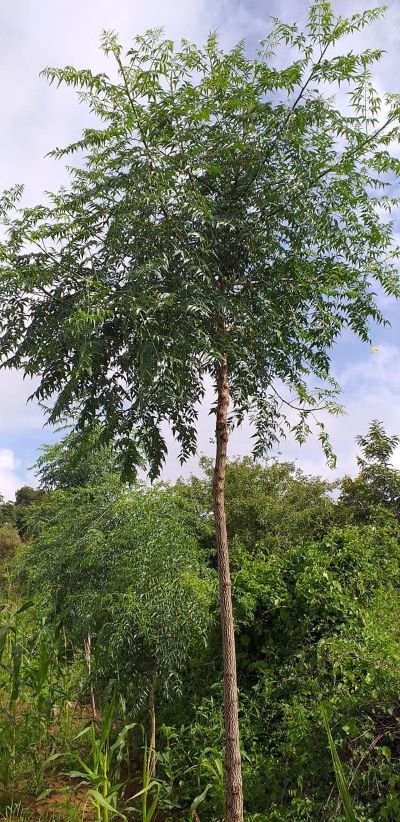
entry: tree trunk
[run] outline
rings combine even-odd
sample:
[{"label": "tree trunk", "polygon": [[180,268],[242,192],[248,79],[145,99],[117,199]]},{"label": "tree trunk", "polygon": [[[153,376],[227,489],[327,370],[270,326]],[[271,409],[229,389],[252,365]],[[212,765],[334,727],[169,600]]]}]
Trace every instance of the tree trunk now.
[{"label": "tree trunk", "polygon": [[156,767],[156,725],[155,702],[155,685],[153,681],[149,696],[149,750],[148,754],[149,770],[149,774],[152,779],[155,777]]},{"label": "tree trunk", "polygon": [[230,569],[225,507],[225,477],[227,457],[229,390],[227,363],[226,358],[218,368],[217,383],[216,452],[213,491],[213,496],[218,562],[220,606],[224,679],[224,709],[226,800],[226,822],[243,822],[243,797],[239,732],[236,657],[231,587]]},{"label": "tree trunk", "polygon": [[[89,632],[84,639],[84,655],[85,659],[87,675],[90,681],[91,673],[91,636]],[[93,719],[96,719],[97,713],[94,690],[92,682],[90,682],[90,699]]]}]

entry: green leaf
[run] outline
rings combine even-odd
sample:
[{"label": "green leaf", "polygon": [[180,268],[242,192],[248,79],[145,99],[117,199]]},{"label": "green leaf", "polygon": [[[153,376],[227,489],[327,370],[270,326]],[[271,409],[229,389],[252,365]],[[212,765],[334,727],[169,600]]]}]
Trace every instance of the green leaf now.
[{"label": "green leaf", "polygon": [[198,795],[193,801],[190,807],[191,812],[192,811],[197,810],[198,806],[203,802],[211,788],[211,784],[208,784],[201,794]]},{"label": "green leaf", "polygon": [[331,731],[326,710],[324,707],[321,707],[321,714],[323,722],[327,735],[338,789],[346,819],[346,822],[358,822],[357,818],[354,811],[344,771],[337,750]]},{"label": "green leaf", "polygon": [[121,812],[116,809],[97,789],[91,789],[88,791],[88,795],[92,800],[96,807],[97,804],[109,811],[113,815],[115,815],[127,822],[126,816]]}]

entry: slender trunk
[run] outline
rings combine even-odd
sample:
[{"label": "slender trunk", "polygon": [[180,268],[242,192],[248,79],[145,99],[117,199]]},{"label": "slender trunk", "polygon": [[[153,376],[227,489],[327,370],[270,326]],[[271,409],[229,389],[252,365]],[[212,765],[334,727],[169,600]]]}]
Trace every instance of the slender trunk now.
[{"label": "slender trunk", "polygon": [[223,662],[224,678],[224,709],[226,800],[226,822],[243,822],[243,797],[239,732],[236,657],[231,587],[230,569],[225,506],[225,477],[227,457],[229,392],[227,359],[218,368],[217,385],[216,450],[213,495],[218,563]]},{"label": "slender trunk", "polygon": [[149,751],[148,755],[149,767],[149,775],[152,780],[155,776],[156,766],[156,725],[155,702],[155,685],[153,681],[149,696]]},{"label": "slender trunk", "polygon": [[64,642],[65,666],[67,663],[67,639],[66,634],[65,627],[63,624],[63,638]]},{"label": "slender trunk", "polygon": [[[84,653],[86,668],[87,675],[90,681],[91,673],[91,636],[89,632],[84,639]],[[90,682],[90,699],[92,711],[93,719],[97,719],[97,712],[94,691],[92,682]]]}]

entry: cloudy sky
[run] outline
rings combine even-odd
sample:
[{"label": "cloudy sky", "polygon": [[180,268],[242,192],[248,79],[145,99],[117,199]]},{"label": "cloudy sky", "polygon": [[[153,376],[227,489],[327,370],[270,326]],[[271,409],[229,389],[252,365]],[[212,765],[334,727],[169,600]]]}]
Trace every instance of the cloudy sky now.
[{"label": "cloudy sky", "polygon": [[[167,35],[178,41],[182,36],[201,42],[211,30],[218,29],[223,45],[228,46],[244,36],[251,45],[267,32],[270,16],[276,15],[290,21],[302,18],[307,7],[306,0],[191,0],[30,0],[0,0],[0,94],[2,118],[0,133],[0,190],[20,181],[26,185],[25,202],[30,203],[41,200],[43,191],[57,188],[65,179],[63,167],[44,155],[54,147],[74,140],[87,121],[87,115],[70,90],[51,87],[38,75],[44,66],[70,64],[100,69],[103,59],[98,49],[99,34],[103,28],[116,30],[127,45],[132,36],[154,26],[164,26]],[[334,373],[342,385],[346,416],[331,420],[328,425],[338,458],[337,472],[342,473],[355,470],[354,434],[365,431],[373,417],[383,420],[389,432],[400,431],[400,350],[399,307],[387,300],[384,309],[392,324],[390,329],[373,329],[373,345],[378,349],[375,353],[348,336],[340,341],[334,353]],[[20,484],[35,482],[28,470],[35,460],[40,445],[56,435],[46,426],[38,408],[26,402],[31,387],[18,373],[0,372],[0,492],[9,499]],[[376,83],[384,90],[395,90],[400,48],[400,7],[397,0],[390,0],[387,18],[353,43],[356,49],[379,44],[388,52],[376,72]],[[301,449],[288,440],[280,449],[285,458],[295,459],[307,471],[330,475],[317,444],[311,441]],[[210,453],[211,423],[206,413],[201,412],[199,423],[199,452]],[[234,434],[231,453],[249,453],[251,448],[250,432],[247,428]],[[365,0],[338,0],[334,5],[338,12],[358,11],[376,4]],[[176,459],[176,450],[172,444],[164,476],[174,478],[181,470]],[[186,470],[195,468],[193,461]]]}]

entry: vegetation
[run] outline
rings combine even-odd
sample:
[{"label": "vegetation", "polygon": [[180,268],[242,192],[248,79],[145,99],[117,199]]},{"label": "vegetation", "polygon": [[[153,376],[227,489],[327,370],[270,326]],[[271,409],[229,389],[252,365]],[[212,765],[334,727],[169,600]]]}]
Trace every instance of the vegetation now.
[{"label": "vegetation", "polygon": [[[86,818],[221,822],[225,814],[224,737],[221,704],[222,677],[212,496],[212,462],[204,460],[203,475],[171,485],[127,486],[116,473],[86,476],[86,484],[59,487],[36,495],[24,525],[25,533],[2,558],[3,606],[0,616],[0,809],[6,817],[66,821]],[[331,486],[317,477],[308,477],[290,463],[258,462],[249,458],[228,463],[226,488],[236,630],[245,809],[245,819],[260,822],[399,820],[400,703],[400,521],[382,489],[400,482],[400,473],[388,462],[397,442],[374,420],[361,444],[360,470],[349,495],[349,477]],[[76,435],[70,435],[60,444],[46,448],[38,463],[41,477],[74,460]],[[387,443],[386,461],[375,474],[376,454],[383,441]]]},{"label": "vegetation", "polygon": [[[242,42],[225,54],[213,33],[203,48],[184,41],[178,49],[154,30],[136,38],[126,54],[114,32],[103,33],[102,49],[113,62],[112,76],[67,67],[45,69],[48,80],[74,87],[96,121],[75,143],[52,153],[58,160],[76,156],[68,187],[49,195],[44,205],[23,208],[19,186],[3,194],[0,210],[7,235],[0,247],[0,363],[39,378],[34,396],[45,404],[50,423],[71,420],[75,429],[63,443],[45,450],[38,465],[42,489],[19,489],[12,522],[5,519],[4,558],[15,552],[15,583],[24,597],[41,596],[37,611],[65,643],[54,649],[54,664],[69,672],[82,661],[93,723],[77,737],[90,743],[89,763],[78,753],[82,781],[99,819],[136,813],[127,794],[141,801],[142,819],[204,813],[231,822],[243,822],[243,777],[250,819],[309,819],[335,813],[332,794],[325,795],[330,773],[325,727],[346,814],[397,813],[391,761],[396,719],[397,645],[385,608],[398,609],[398,477],[389,460],[395,444],[376,421],[361,441],[360,477],[343,480],[339,501],[332,502],[327,485],[285,465],[226,462],[230,429],[249,416],[254,427],[254,457],[261,459],[289,428],[301,444],[315,427],[329,462],[335,461],[318,411],[339,412],[329,354],[339,335],[348,330],[368,342],[370,321],[383,322],[375,294],[400,295],[391,210],[398,202],[389,189],[400,168],[394,148],[400,137],[400,95],[378,96],[370,73],[382,50],[340,51],[340,43],[383,15],[383,8],[336,18],[328,1],[314,1],[304,30],[278,21],[252,57]],[[197,405],[210,382],[214,388],[215,456],[203,479],[150,490],[133,482],[140,465],[156,480],[166,456],[166,424],[180,444],[182,462],[196,451]],[[8,638],[12,761],[16,759],[17,702],[23,654],[17,636],[18,608],[3,629]],[[388,766],[386,779],[379,770],[375,794],[368,781],[363,800],[359,782],[379,750]],[[355,812],[340,757],[342,731],[350,736]],[[133,760],[141,751],[143,787],[136,791]],[[156,739],[160,720],[166,744],[158,757]],[[15,526],[24,545],[10,550]],[[44,641],[38,627],[38,666]],[[215,609],[220,613],[220,634],[215,630]],[[336,101],[345,86],[348,104]],[[386,719],[385,704],[392,710],[392,726]],[[330,719],[320,705],[331,702]]]}]

